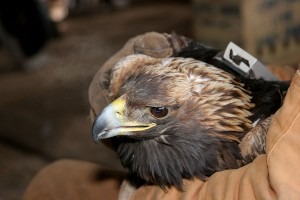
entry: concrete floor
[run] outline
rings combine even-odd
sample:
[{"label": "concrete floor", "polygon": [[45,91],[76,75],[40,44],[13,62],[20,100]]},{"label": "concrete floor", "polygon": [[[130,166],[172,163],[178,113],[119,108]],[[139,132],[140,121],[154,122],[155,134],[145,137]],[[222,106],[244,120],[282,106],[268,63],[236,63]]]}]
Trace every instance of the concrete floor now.
[{"label": "concrete floor", "polygon": [[20,199],[27,185],[33,176],[44,166],[58,159],[65,158],[72,158],[97,162],[108,167],[121,169],[115,154],[104,146],[93,144],[90,131],[91,123],[89,119],[89,106],[87,92],[89,84],[93,76],[100,66],[130,38],[148,31],[167,32],[175,31],[181,35],[191,36],[191,8],[185,4],[168,4],[142,5],[105,13],[101,12],[91,15],[78,16],[65,20],[62,25],[64,30],[60,37],[48,43],[40,53],[27,61],[25,71],[17,71],[7,62],[2,62],[5,52],[0,51],[0,152],[1,156],[0,163],[0,200],[9,200]]}]

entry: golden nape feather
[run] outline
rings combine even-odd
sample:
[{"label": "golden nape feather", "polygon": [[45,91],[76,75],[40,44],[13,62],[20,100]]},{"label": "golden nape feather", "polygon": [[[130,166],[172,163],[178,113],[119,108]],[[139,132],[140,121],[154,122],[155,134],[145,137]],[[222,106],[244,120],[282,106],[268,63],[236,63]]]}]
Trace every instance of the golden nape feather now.
[{"label": "golden nape feather", "polygon": [[[241,137],[240,133],[244,132],[252,127],[252,122],[248,119],[252,114],[250,110],[254,105],[251,101],[250,92],[243,88],[243,84],[237,81],[233,75],[201,61],[190,58],[185,58],[177,57],[160,59],[141,54],[131,55],[118,62],[112,71],[109,93],[113,99],[119,96],[121,88],[129,78],[144,75],[149,77],[148,81],[152,81],[151,76],[164,78],[169,77],[166,88],[159,88],[167,93],[165,95],[173,100],[177,99],[178,103],[185,101],[192,98],[198,112],[198,123],[208,129],[215,130],[215,132],[208,133],[218,137],[225,137],[232,140],[238,141]],[[233,132],[236,134],[219,134],[225,132]]]}]

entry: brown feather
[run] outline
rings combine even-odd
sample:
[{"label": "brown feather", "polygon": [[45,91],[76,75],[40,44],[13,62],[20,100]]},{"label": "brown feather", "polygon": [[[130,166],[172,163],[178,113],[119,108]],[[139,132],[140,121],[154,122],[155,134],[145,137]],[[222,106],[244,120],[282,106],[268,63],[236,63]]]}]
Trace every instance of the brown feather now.
[{"label": "brown feather", "polygon": [[[206,63],[196,60],[188,58],[168,58],[160,59],[154,58],[144,55],[131,55],[119,62],[113,69],[111,77],[110,89],[110,96],[117,96],[122,86],[129,77],[147,73],[153,76],[157,76],[169,74],[170,81],[168,87],[164,89],[166,92],[166,96],[170,96],[171,100],[177,99],[176,103],[183,102],[192,96],[195,100],[194,103],[198,106],[197,110],[202,112],[199,116],[199,124],[215,131],[215,136],[220,136],[222,132],[238,132],[242,133],[251,128],[251,122],[248,118],[253,114],[249,110],[254,106],[251,102],[250,92],[241,87],[244,86],[235,80],[234,76]],[[236,135],[225,136],[236,141],[242,136]],[[230,109],[225,109],[227,107]]]},{"label": "brown feather", "polygon": [[239,145],[243,159],[244,164],[247,164],[253,161],[258,155],[263,154],[265,153],[266,143],[266,136],[273,116],[271,116],[260,122],[245,135]]}]

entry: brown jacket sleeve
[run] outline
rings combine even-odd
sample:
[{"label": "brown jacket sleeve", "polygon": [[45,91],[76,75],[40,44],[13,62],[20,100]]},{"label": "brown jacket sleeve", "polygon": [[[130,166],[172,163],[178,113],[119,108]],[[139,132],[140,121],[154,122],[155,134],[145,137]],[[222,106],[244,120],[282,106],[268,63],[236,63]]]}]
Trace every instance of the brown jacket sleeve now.
[{"label": "brown jacket sleeve", "polygon": [[300,71],[297,71],[285,99],[283,106],[275,115],[268,133],[267,140],[267,154],[259,156],[251,163],[241,168],[234,170],[229,170],[216,173],[205,182],[195,179],[191,181],[185,181],[185,190],[181,192],[172,187],[166,192],[155,186],[145,186],[140,188],[133,194],[132,199],[162,199],[171,200],[180,199],[184,200],[193,199],[203,199],[207,200],[214,199],[226,199],[230,200],[235,199],[265,199],[269,200],[278,199],[300,199],[300,108]]}]

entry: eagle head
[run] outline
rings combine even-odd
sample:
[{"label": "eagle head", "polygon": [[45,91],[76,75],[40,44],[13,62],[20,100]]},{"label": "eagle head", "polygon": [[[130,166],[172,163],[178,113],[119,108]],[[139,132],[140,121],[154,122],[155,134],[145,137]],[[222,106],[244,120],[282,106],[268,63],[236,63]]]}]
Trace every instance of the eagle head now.
[{"label": "eagle head", "polygon": [[131,55],[117,63],[112,70],[109,91],[110,97],[115,100],[103,110],[94,122],[92,130],[93,137],[96,142],[102,139],[110,138],[123,166],[128,169],[130,175],[148,184],[154,184],[165,188],[171,186],[182,187],[182,182],[184,178],[190,179],[194,177],[198,177],[203,180],[217,171],[239,167],[241,158],[238,146],[240,139],[253,124],[249,119],[253,105],[250,94],[234,76],[209,64],[189,58],[168,58],[158,59],[143,55]]}]

